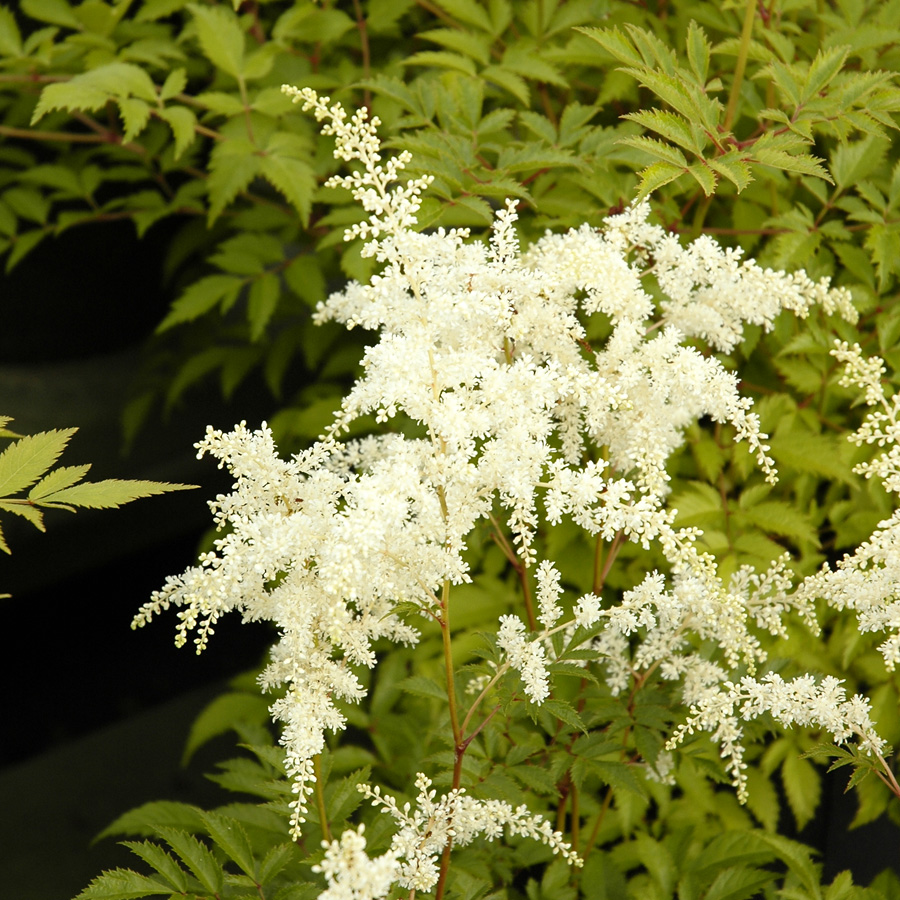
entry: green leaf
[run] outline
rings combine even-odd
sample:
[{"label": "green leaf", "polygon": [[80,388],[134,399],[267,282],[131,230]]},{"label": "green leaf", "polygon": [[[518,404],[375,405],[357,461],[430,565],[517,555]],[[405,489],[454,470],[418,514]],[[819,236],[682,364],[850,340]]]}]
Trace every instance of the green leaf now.
[{"label": "green leaf", "polygon": [[244,35],[237,17],[233,11],[221,6],[210,7],[192,3],[187,5],[194,17],[199,41],[203,53],[212,64],[237,80],[241,80],[244,52]]},{"label": "green leaf", "polygon": [[128,900],[150,896],[171,895],[172,891],[170,887],[160,880],[137,873],[131,870],[119,868],[103,874],[95,879],[74,900]]},{"label": "green leaf", "polygon": [[200,813],[206,826],[208,833],[217,846],[246,874],[252,878],[256,878],[256,866],[254,862],[252,849],[246,833],[240,823],[234,819],[214,811]]},{"label": "green leaf", "polygon": [[542,710],[546,711],[557,720],[562,722],[574,729],[587,733],[584,723],[581,717],[573,706],[567,702],[551,698],[544,701],[541,705]]},{"label": "green leaf", "polygon": [[704,900],[747,900],[761,896],[762,889],[776,879],[774,874],[761,869],[741,867],[737,866],[725,869],[719,872],[704,895]]},{"label": "green leaf", "polygon": [[631,40],[616,28],[608,29],[589,27],[580,27],[576,29],[596,42],[610,55],[619,61],[633,67],[641,67],[645,62],[635,49]]},{"label": "green leaf", "polygon": [[270,881],[289,863],[296,852],[296,846],[292,843],[283,843],[274,846],[269,849],[259,868],[259,879],[261,884],[265,885]]},{"label": "green leaf", "polygon": [[89,463],[84,465],[60,467],[52,471],[33,486],[28,495],[29,500],[39,502],[50,494],[71,486],[82,480],[91,467]]},{"label": "green leaf", "polygon": [[819,802],[821,793],[821,780],[812,763],[794,753],[788,753],[781,768],[783,786],[799,831],[814,817]]},{"label": "green leaf", "polygon": [[689,64],[699,83],[703,86],[707,80],[710,57],[710,45],[702,28],[696,22],[690,21],[688,28],[686,46]]},{"label": "green leaf", "polygon": [[823,160],[808,154],[791,154],[783,150],[759,146],[761,140],[749,150],[750,159],[755,163],[790,172],[815,176],[832,184],[832,180],[827,170],[822,164]]},{"label": "green leaf", "polygon": [[[168,826],[159,826],[155,829],[191,871],[205,889],[216,894],[221,893],[224,887],[224,871],[208,847],[191,834]],[[201,819],[206,815],[201,813]]]},{"label": "green leaf", "polygon": [[298,212],[304,229],[308,226],[313,196],[317,185],[314,171],[307,161],[271,152],[261,160],[260,174],[285,196]]},{"label": "green leaf", "polygon": [[537,793],[548,796],[555,796],[558,792],[558,787],[549,771],[544,767],[525,765],[518,765],[508,769],[509,773],[520,781],[526,786]]},{"label": "green leaf", "polygon": [[206,276],[192,283],[172,305],[171,310],[157,328],[158,333],[164,331],[177,324],[193,320],[210,310],[222,301],[227,301],[236,296],[243,284],[243,279],[233,275],[218,274]]},{"label": "green leaf", "polygon": [[70,4],[64,0],[22,0],[20,7],[23,12],[33,19],[81,31],[81,23],[75,14]]},{"label": "green leaf", "polygon": [[187,76],[185,68],[178,68],[169,72],[159,92],[159,99],[164,102],[173,98],[178,94],[183,92],[187,84]]},{"label": "green leaf", "polygon": [[690,124],[684,117],[669,110],[643,110],[627,114],[623,117],[636,122],[644,127],[659,134],[667,140],[678,145],[695,154],[701,153],[705,140],[699,138]]},{"label": "green leaf", "polygon": [[660,187],[673,181],[686,173],[686,169],[668,162],[659,161],[641,171],[639,184],[636,199],[641,200]]},{"label": "green leaf", "polygon": [[878,289],[883,292],[889,284],[891,276],[900,270],[900,231],[895,224],[886,225],[876,224],[869,230],[863,245],[871,252],[872,258],[876,265],[876,271],[879,282]]},{"label": "green leaf", "polygon": [[137,499],[173,491],[191,489],[196,486],[151,481],[108,479],[102,481],[77,484],[43,496],[40,501],[40,505],[59,504],[88,508],[114,508]]},{"label": "green leaf", "polygon": [[21,35],[14,14],[5,6],[0,5],[0,54],[4,57],[16,57],[22,54],[22,44]]},{"label": "green leaf", "polygon": [[688,167],[686,158],[678,148],[659,140],[644,136],[636,136],[621,138],[619,143],[639,149],[671,165],[679,168],[680,173],[684,173]]},{"label": "green leaf", "polygon": [[747,187],[752,180],[751,169],[744,155],[734,151],[723,156],[706,159],[707,164],[717,173],[724,176],[734,184],[739,193]]},{"label": "green leaf", "polygon": [[422,676],[410,676],[399,683],[398,687],[405,692],[416,695],[437,699],[446,702],[447,698],[447,690],[432,679]]},{"label": "green leaf", "polygon": [[828,49],[820,49],[812,63],[807,74],[800,97],[800,105],[805,105],[825,88],[840,71],[848,54],[848,49],[845,45]]},{"label": "green leaf", "polygon": [[158,114],[171,128],[175,142],[175,151],[174,156],[176,160],[184,153],[193,142],[195,138],[196,117],[192,110],[179,106],[170,106],[158,111]]},{"label": "green leaf", "polygon": [[121,844],[129,849],[166,879],[176,892],[186,893],[188,888],[188,879],[186,873],[170,855],[160,845],[147,841],[137,842],[124,840]]},{"label": "green leaf", "polygon": [[143,131],[150,117],[150,107],[145,101],[134,98],[119,98],[118,104],[125,128],[122,137],[123,143],[129,143]]},{"label": "green leaf", "polygon": [[688,171],[695,179],[701,187],[707,197],[715,192],[717,181],[716,173],[704,162],[700,162],[689,167]]},{"label": "green leaf", "polygon": [[492,33],[493,29],[492,23],[483,5],[475,0],[438,0],[438,5],[458,21],[475,26],[488,33]]},{"label": "green leaf", "polygon": [[56,109],[74,110],[95,110],[101,108],[112,98],[126,98],[132,96],[150,102],[155,102],[157,96],[155,86],[147,73],[139,67],[132,64],[118,62],[104,65],[75,76],[66,82],[49,84],[43,89],[31,119],[32,126],[49,112]]},{"label": "green leaf", "polygon": [[281,286],[278,278],[270,272],[265,272],[251,283],[248,300],[248,318],[251,328],[251,340],[256,341],[263,335],[264,331],[276,308],[281,292]]},{"label": "green leaf", "polygon": [[[46,531],[45,527],[43,523],[43,515],[41,511],[28,503],[29,502],[19,499],[13,500],[0,500],[0,510],[16,515],[26,519],[40,531]],[[10,552],[8,548],[4,546],[5,551]]]},{"label": "green leaf", "polygon": [[182,758],[182,765],[187,765],[196,750],[213,738],[243,723],[261,724],[269,720],[268,702],[261,695],[243,692],[231,692],[219,696],[206,706],[196,718],[191,727]]},{"label": "green leaf", "polygon": [[33,229],[18,234],[15,238],[13,244],[13,248],[8,257],[5,269],[8,274],[22,259],[29,252],[44,238],[45,232],[41,229]]},{"label": "green leaf", "polygon": [[49,431],[23,437],[8,446],[0,455],[0,497],[7,497],[33,485],[56,462],[77,429],[70,428]]},{"label": "green leaf", "polygon": [[763,502],[744,510],[735,513],[735,517],[746,520],[767,532],[792,539],[797,542],[810,543],[815,546],[819,545],[816,531],[811,522],[809,516],[801,512],[786,501],[772,500]]},{"label": "green leaf", "polygon": [[[210,200],[208,223],[211,226],[226,207],[232,202],[239,192],[245,190],[253,179],[260,174],[264,158],[256,154],[256,148],[247,140],[235,139],[218,143],[213,149],[210,160],[210,172],[206,182]],[[271,181],[271,169],[268,176]]]}]

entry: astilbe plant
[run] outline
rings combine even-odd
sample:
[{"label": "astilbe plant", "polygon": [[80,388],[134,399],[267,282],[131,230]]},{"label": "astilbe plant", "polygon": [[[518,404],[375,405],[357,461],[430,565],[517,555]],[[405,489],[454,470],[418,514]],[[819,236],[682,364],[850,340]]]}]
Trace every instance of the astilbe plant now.
[{"label": "astilbe plant", "polygon": [[[471,241],[465,229],[417,233],[416,211],[430,179],[400,180],[408,153],[384,159],[374,120],[363,109],[352,115],[308,89],[285,88],[336,140],[335,156],[360,165],[330,183],[348,188],[369,215],[346,236],[363,237],[381,269],[366,284],[352,283],[319,306],[317,318],[378,331],[379,340],[364,353],[363,370],[323,438],[287,461],[278,456],[269,428],[209,431],[198,448],[235,474],[234,490],[210,504],[223,535],[195,568],[169,580],[134,619],[138,627],[169,607],[179,608],[178,644],[192,632],[199,653],[226,611],[276,624],[279,635],[260,685],[283,692],[273,705],[293,789],[291,832],[299,840],[313,797],[322,804],[316,765],[329,733],[345,729],[344,705],[365,697],[363,669],[376,667],[375,641],[416,645],[419,621],[432,620],[440,627],[453,755],[443,795],[420,772],[415,803],[402,806],[378,786],[360,785],[363,794],[397,823],[387,850],[369,859],[364,825],[350,827],[333,840],[322,820],[326,851],[313,870],[325,875],[328,899],[386,897],[396,884],[410,891],[445,891],[452,847],[508,833],[535,838],[577,865],[577,851],[549,821],[521,806],[471,796],[463,768],[466,751],[503,704],[486,713],[487,699],[511,678],[520,678],[518,699],[576,713],[554,697],[551,671],[561,663],[604,682],[612,696],[637,690],[653,676],[678,684],[688,713],[656,758],[643,760],[652,778],[671,781],[680,742],[695,730],[711,731],[741,800],[748,791],[741,722],[767,714],[779,725],[799,724],[827,731],[837,743],[853,740],[883,778],[896,788],[864,697],[847,698],[837,679],[785,678],[768,668],[762,633],[783,636],[788,615],[816,630],[816,599],[856,610],[861,628],[886,630],[885,660],[897,662],[897,563],[890,558],[896,516],[851,558],[796,585],[784,557],[760,574],[744,568],[724,583],[711,556],[697,548],[698,529],[675,527],[666,465],[689,425],[703,418],[732,425],[770,482],[777,477],[760,425],[736,379],[710,351],[731,351],[748,322],[769,329],[783,309],[804,317],[814,305],[852,320],[850,293],[807,278],[764,269],[704,236],[687,246],[650,220],[647,203],[634,204],[596,227],[547,235],[523,253],[516,239],[514,202],[499,208],[489,243]],[[470,683],[471,702],[457,695],[453,639],[454,590],[473,578],[468,546],[488,521],[514,564],[536,573],[536,605],[525,577],[522,604],[500,618],[490,661]],[[608,565],[624,541],[661,548],[669,571],[649,571],[619,598],[601,590],[567,601],[559,567],[542,552],[541,525],[567,519],[609,546]],[[894,444],[897,408],[880,393],[880,362],[865,364],[858,351],[842,345],[834,351],[879,411],[869,417],[857,440]],[[864,470],[892,487],[899,482],[896,449]],[[341,439],[350,424],[370,414],[385,432],[358,440]]]}]

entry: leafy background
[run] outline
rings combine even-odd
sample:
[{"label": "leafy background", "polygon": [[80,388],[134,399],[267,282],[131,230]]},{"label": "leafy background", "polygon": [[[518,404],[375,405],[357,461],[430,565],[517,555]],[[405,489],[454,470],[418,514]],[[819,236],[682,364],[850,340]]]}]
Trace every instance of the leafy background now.
[{"label": "leafy background", "polygon": [[[816,316],[801,324],[785,316],[767,336],[752,328],[725,364],[740,369],[744,391],[754,396],[783,480],[769,491],[725,427],[697,427],[671,468],[681,524],[700,526],[725,572],[747,562],[762,566],[788,548],[801,575],[854,546],[891,510],[889,496],[850,471],[865,453],[842,441],[861,415],[837,382],[829,342],[835,333],[885,357],[892,374],[900,361],[900,310],[895,302],[900,265],[900,163],[895,140],[900,2],[740,3],[463,0],[206,3],[27,0],[0,10],[0,244],[8,274],[9,314],[23,331],[3,339],[8,358],[27,363],[112,349],[95,338],[122,320],[124,347],[144,339],[121,417],[124,445],[139,453],[177,423],[218,424],[269,418],[285,451],[298,448],[319,434],[353,375],[367,335],[311,326],[310,313],[329,290],[372,271],[357,242],[343,243],[342,230],[360,216],[349,197],[321,187],[336,166],[328,146],[280,92],[281,83],[307,84],[353,107],[363,103],[381,118],[392,147],[414,153],[412,175],[428,171],[436,180],[421,216],[422,227],[465,225],[481,236],[504,197],[518,197],[522,240],[585,222],[597,225],[637,194],[648,194],[659,221],[686,238],[707,233],[777,268],[803,268],[851,287],[861,318],[858,327]],[[816,746],[817,736],[793,733],[769,742],[760,753],[748,812],[697,775],[681,804],[621,784],[622,770],[512,758],[510,775],[487,768],[497,792],[552,797],[536,770],[554,771],[553,791],[587,776],[617,800],[599,878],[582,880],[667,895],[693,871],[703,897],[726,866],[705,873],[672,841],[685,817],[711,839],[723,822],[799,831],[822,815],[822,768],[800,754]],[[900,739],[898,682],[850,621],[832,613],[820,641],[798,633],[778,653],[811,671],[839,674],[871,695],[881,732],[895,745]],[[440,716],[424,682],[409,682],[400,662],[383,674],[355,727],[370,730],[372,715],[402,731],[410,714]],[[460,624],[472,633],[497,618],[497,587],[519,579],[498,554],[486,553]],[[591,588],[594,548],[561,526],[543,536],[573,590]],[[366,757],[345,753],[333,766],[332,792],[363,763],[378,767],[409,745],[376,735]],[[667,726],[649,696],[646,720],[624,723],[627,751],[646,755]],[[899,814],[874,778],[858,785],[855,825]],[[83,292],[48,281],[65,241],[95,278]],[[607,587],[622,590],[648,565],[646,556],[624,546],[608,572]],[[538,862],[530,897],[563,895],[567,889],[558,869]],[[760,846],[741,893],[777,855],[790,869],[789,850]],[[153,257],[160,287],[129,263]],[[599,695],[591,698],[603,723],[619,720]],[[70,311],[75,303],[88,325],[75,338]],[[799,855],[792,861],[800,884],[812,877]],[[125,230],[140,240],[114,250]],[[36,317],[35,296],[50,305]]]}]

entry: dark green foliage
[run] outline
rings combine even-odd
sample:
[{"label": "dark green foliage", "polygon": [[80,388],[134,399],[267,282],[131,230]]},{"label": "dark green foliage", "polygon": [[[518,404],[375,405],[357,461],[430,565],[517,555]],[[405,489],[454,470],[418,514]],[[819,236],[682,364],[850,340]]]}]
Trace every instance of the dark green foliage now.
[{"label": "dark green foliage", "polygon": [[[686,239],[708,234],[771,265],[829,277],[852,290],[861,322],[781,317],[769,335],[752,325],[724,364],[739,372],[770,441],[782,481],[770,487],[727,426],[693,426],[669,471],[678,524],[698,526],[724,577],[746,564],[762,569],[787,550],[799,576],[853,548],[892,510],[890,496],[852,471],[874,448],[855,448],[843,439],[860,421],[829,353],[835,334],[883,356],[891,373],[900,370],[900,157],[895,136],[900,108],[900,0],[849,0],[837,3],[714,4],[682,0],[638,5],[614,0],[386,0],[217,3],[28,0],[0,9],[0,247],[10,268],[44,238],[97,221],[126,220],[141,234],[164,226],[174,231],[166,267],[173,298],[125,420],[129,434],[213,374],[226,394],[257,371],[283,406],[273,421],[282,446],[294,449],[321,433],[359,359],[360,341],[311,324],[315,306],[349,277],[365,279],[375,266],[342,231],[361,216],[347,193],[322,188],[338,165],[308,120],[279,92],[282,82],[308,86],[379,115],[391,147],[413,152],[410,174],[435,176],[420,215],[421,228],[465,226],[482,236],[505,197],[517,197],[523,243],[550,229],[599,224],[608,213],[646,194],[659,220]],[[783,801],[799,828],[817,814],[822,770],[809,759],[821,736],[801,733],[771,739],[763,722],[752,735],[750,799],[745,809],[715,783],[727,780],[713,746],[703,737],[679,750],[674,791],[647,777],[676,721],[677,691],[661,679],[635,680],[629,695],[612,697],[594,660],[574,652],[552,668],[552,700],[538,711],[523,703],[519,676],[502,677],[479,708],[485,722],[465,752],[462,784],[475,795],[524,802],[556,822],[588,860],[575,875],[528,842],[471,846],[456,852],[447,892],[465,898],[677,897],[704,900],[782,895],[831,900],[867,896],[845,872],[825,887],[808,850],[775,835]],[[264,702],[247,691],[226,696],[199,719],[185,753],[233,727],[257,753],[222,765],[215,781],[264,802],[234,804],[211,813],[153,803],[114,823],[119,832],[154,839],[128,845],[157,874],[107,873],[80,896],[110,898],[161,895],[315,897],[324,887],[309,871],[325,829],[312,809],[304,848],[289,844],[278,824],[289,798],[276,748],[263,740]],[[389,845],[389,822],[369,811],[354,787],[369,766],[372,781],[402,793],[421,770],[446,787],[453,764],[439,630],[420,622],[424,640],[414,655],[393,650],[372,676],[369,701],[346,710],[352,737],[322,757],[326,810],[335,835],[347,821],[366,820],[373,854]],[[880,733],[900,742],[900,684],[853,622],[832,611],[818,639],[791,622],[788,642],[769,641],[770,656],[786,672],[835,673],[871,695]],[[497,645],[481,638],[534,587],[483,532],[473,541],[476,581],[453,592],[458,697],[472,674],[491,676]],[[601,591],[610,604],[660,561],[634,545],[593,545],[573,526],[561,523],[540,536],[572,591]],[[851,765],[861,825],[897,804],[861,758],[837,752],[835,766]],[[900,897],[896,880],[884,875],[877,896]]]}]

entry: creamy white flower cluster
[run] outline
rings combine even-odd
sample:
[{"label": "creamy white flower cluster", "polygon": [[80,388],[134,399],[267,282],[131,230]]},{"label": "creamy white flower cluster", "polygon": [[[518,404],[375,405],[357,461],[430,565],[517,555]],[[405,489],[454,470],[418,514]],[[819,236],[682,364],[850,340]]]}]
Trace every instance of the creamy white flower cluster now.
[{"label": "creamy white flower cluster", "polygon": [[[450,586],[471,578],[464,554],[472,528],[500,504],[524,564],[537,563],[533,543],[542,508],[550,522],[568,516],[594,536],[659,543],[676,576],[671,590],[654,574],[611,611],[591,594],[577,601],[575,623],[589,626],[605,614],[611,623],[600,639],[614,689],[634,666],[662,659],[667,675],[711,686],[701,661],[683,645],[687,631],[716,641],[732,664],[756,660],[759,650],[743,619],[758,600],[744,600],[720,586],[711,560],[694,549],[695,531],[674,529],[665,464],[689,424],[704,416],[733,425],[771,479],[775,472],[759,425],[733,374],[685,341],[703,334],[715,347],[732,347],[745,320],[769,326],[779,309],[805,312],[813,302],[849,313],[846,293],[754,266],[702,239],[686,247],[649,222],[646,202],[608,219],[605,227],[545,236],[523,255],[519,250],[513,202],[499,210],[489,244],[469,240],[465,229],[421,234],[412,228],[426,178],[397,183],[407,155],[383,161],[375,125],[362,111],[351,117],[310,90],[287,89],[336,137],[335,155],[362,168],[330,182],[346,186],[371,216],[350,230],[384,266],[367,284],[351,283],[320,306],[316,316],[379,332],[327,436],[290,460],[279,459],[269,430],[209,431],[198,447],[235,474],[234,490],[211,503],[217,525],[225,529],[213,552],[153,595],[134,620],[137,627],[171,605],[179,609],[178,643],[197,628],[196,647],[202,650],[219,616],[234,609],[247,621],[273,621],[281,635],[261,680],[264,687],[287,685],[286,697],[273,704],[296,793],[291,830],[298,836],[314,781],[313,758],[323,749],[325,732],[345,727],[335,701],[358,701],[364,692],[353,667],[374,666],[373,640],[413,643],[418,634],[394,614],[398,603],[413,604],[426,616],[440,617]],[[560,628],[559,577],[549,563],[537,568],[541,634],[529,639],[517,617],[502,620],[499,641],[508,663],[518,669],[534,703],[548,695],[546,636]],[[422,440],[396,435],[345,443],[340,437],[351,421],[369,413],[385,424],[400,411],[425,427]],[[452,819],[456,842],[485,810],[454,794]],[[351,866],[361,847],[359,834],[329,851]],[[627,637],[644,628],[646,648],[631,660]],[[595,316],[609,333],[603,341],[589,342],[587,324]],[[528,828],[516,810],[503,820],[511,830]],[[657,302],[648,280],[655,277],[665,295]],[[532,836],[550,839],[537,825]],[[771,602],[766,627],[774,628]]]},{"label": "creamy white flower cluster", "polygon": [[742,731],[739,720],[750,721],[764,714],[771,715],[777,723],[786,728],[796,725],[826,729],[838,744],[855,737],[862,749],[871,754],[880,754],[886,744],[876,733],[870,717],[870,704],[866,698],[856,694],[848,700],[841,681],[831,676],[824,677],[818,684],[812,675],[804,675],[787,682],[776,673],[768,673],[760,680],[745,675],[737,684],[725,680],[719,688],[704,692],[702,699],[691,706],[688,721],[679,727],[667,744],[667,749],[672,749],[697,729],[712,732],[712,738],[721,745],[727,769],[732,775],[741,803],[747,799],[744,753],[741,743]]},{"label": "creamy white flower cluster", "polygon": [[[870,538],[837,563],[834,569],[827,565],[800,586],[797,592],[810,601],[820,597],[837,609],[850,609],[856,613],[860,632],[889,632],[890,636],[878,647],[888,669],[893,671],[900,661],[900,509],[880,523]],[[867,478],[877,478],[889,492],[900,494],[900,393],[895,393],[890,402],[886,399],[882,381],[885,371],[883,360],[876,356],[865,358],[858,344],[851,345],[837,341],[832,353],[845,367],[840,382],[844,386],[861,388],[869,411],[859,428],[848,438],[857,445],[867,444],[886,449],[871,460],[858,465],[853,469]]]},{"label": "creamy white flower cluster", "polygon": [[387,852],[376,858],[369,858],[366,853],[365,825],[346,830],[339,840],[322,842],[326,850],[325,860],[313,869],[325,875],[329,888],[319,897],[327,900],[376,900],[386,895],[395,883],[409,890],[427,892],[434,888],[439,878],[439,858],[448,845],[465,846],[481,835],[492,841],[506,832],[538,840],[575,865],[581,865],[582,861],[549,822],[522,806],[514,809],[510,804],[496,800],[477,800],[458,788],[438,797],[429,778],[419,772],[415,783],[418,791],[415,806],[407,803],[400,807],[395,798],[367,785],[358,788],[377,806],[394,819],[398,827]]}]

